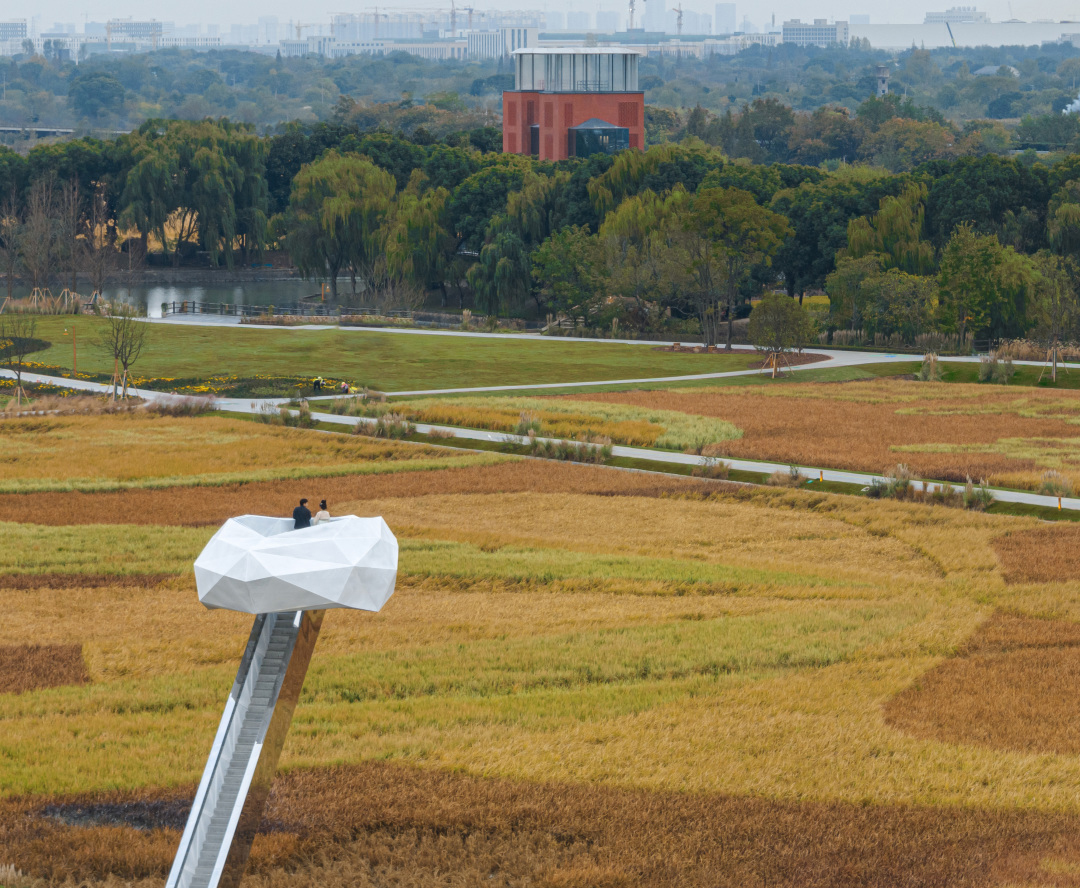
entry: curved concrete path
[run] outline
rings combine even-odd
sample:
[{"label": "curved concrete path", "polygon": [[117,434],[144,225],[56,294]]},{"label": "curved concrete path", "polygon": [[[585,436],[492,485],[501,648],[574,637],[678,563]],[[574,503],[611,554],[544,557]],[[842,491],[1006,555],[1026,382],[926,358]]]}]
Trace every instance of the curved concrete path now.
[{"label": "curved concrete path", "polygon": [[[698,455],[655,449],[613,445],[613,456],[645,460],[663,464],[687,466],[706,465],[713,460]],[[1051,508],[1080,509],[1080,497],[1058,498],[1028,491],[1000,488],[988,488],[995,500]],[[440,425],[416,423],[416,430],[424,435],[434,431],[448,433],[459,439],[489,442],[524,444],[528,439],[511,434]],[[811,480],[817,479],[865,487],[884,480],[884,475],[813,467],[797,467],[802,474]],[[49,384],[81,391],[108,394],[112,389],[111,385],[24,372],[23,379],[28,382]],[[288,399],[215,399],[218,410],[255,414],[267,408],[280,407]],[[720,458],[730,469],[768,474],[789,469],[789,464],[762,461]],[[375,419],[365,419],[312,410],[312,417],[322,423],[355,427],[358,422],[374,423]],[[149,401],[174,402],[190,397],[129,387],[130,392]],[[963,486],[938,481],[914,482],[930,489],[947,487],[962,491]],[[720,375],[744,375],[763,371],[753,370]],[[14,377],[10,371],[0,370],[0,376]],[[489,389],[474,389],[465,391],[485,391]]]}]

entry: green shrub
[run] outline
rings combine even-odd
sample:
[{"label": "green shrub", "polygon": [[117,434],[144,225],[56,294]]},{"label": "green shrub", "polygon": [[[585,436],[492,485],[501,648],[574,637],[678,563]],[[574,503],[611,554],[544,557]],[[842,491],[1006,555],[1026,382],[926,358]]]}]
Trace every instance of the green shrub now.
[{"label": "green shrub", "polygon": [[873,497],[903,499],[907,498],[912,491],[911,483],[915,478],[909,467],[904,464],[898,464],[892,468],[886,471],[883,478],[872,481],[867,491],[868,495]]},{"label": "green shrub", "polygon": [[725,462],[715,457],[705,457],[701,464],[694,466],[691,472],[691,476],[695,477],[719,480],[726,480],[729,476],[729,467]]},{"label": "green shrub", "polygon": [[612,445],[609,439],[598,439],[594,441],[549,440],[537,438],[534,432],[529,432],[526,446],[528,454],[539,458],[597,464],[603,464],[612,457]]},{"label": "green shrub", "polygon": [[994,383],[1006,385],[1010,383],[1016,372],[1012,359],[1007,356],[1005,359],[997,363],[994,369],[993,378]]},{"label": "green shrub", "polygon": [[987,486],[986,481],[982,481],[976,486],[969,476],[962,494],[964,507],[973,511],[983,511],[994,502],[994,498]]},{"label": "green shrub", "polygon": [[362,420],[357,423],[353,430],[353,434],[366,435],[378,438],[403,440],[415,433],[415,427],[405,415],[393,413],[384,413],[373,423]]},{"label": "green shrub", "polygon": [[792,465],[786,470],[779,470],[771,474],[767,480],[767,484],[771,486],[792,487],[798,487],[802,485],[805,479],[800,472],[797,466]]},{"label": "green shrub", "polygon": [[941,381],[942,375],[940,366],[937,355],[933,353],[927,353],[923,359],[918,378],[922,381],[926,382],[931,381]]},{"label": "green shrub", "polygon": [[514,434],[522,437],[527,436],[531,433],[535,434],[539,434],[542,429],[541,421],[538,415],[534,413],[524,411],[520,413],[518,422],[514,429]]},{"label": "green shrub", "polygon": [[1061,497],[1068,497],[1072,495],[1073,491],[1072,483],[1065,475],[1053,470],[1048,470],[1043,474],[1038,492],[1047,495]]}]

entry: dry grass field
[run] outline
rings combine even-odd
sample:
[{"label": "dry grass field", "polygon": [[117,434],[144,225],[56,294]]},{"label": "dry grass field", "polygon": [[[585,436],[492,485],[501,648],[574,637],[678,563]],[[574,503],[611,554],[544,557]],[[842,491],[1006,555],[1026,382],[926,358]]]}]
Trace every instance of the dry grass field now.
[{"label": "dry grass field", "polygon": [[[103,489],[0,494],[0,813],[0,886],[161,887],[251,624],[244,615],[202,609],[195,595],[190,563],[223,517],[247,510],[283,514],[299,493],[330,495],[334,513],[383,514],[402,543],[398,589],[380,614],[333,610],[325,621],[245,884],[276,888],[491,885],[602,888],[630,886],[1080,886],[1080,713],[1074,691],[1080,667],[1080,558],[1075,529],[1020,518],[788,489],[762,488],[519,459],[407,472],[239,480],[220,487],[109,488],[124,467],[97,456],[100,441],[139,428],[127,417],[102,417],[82,428],[83,446],[71,449],[51,426],[23,433],[26,442],[68,453],[67,478],[99,480]],[[208,440],[205,474],[247,471],[252,453],[282,454],[263,425],[176,418],[179,456],[142,453],[142,478],[171,478],[168,463]],[[308,432],[287,440],[337,466],[355,440]],[[434,460],[418,445],[398,444],[376,465]],[[209,429],[236,439],[216,450]]]},{"label": "dry grass field", "polygon": [[758,386],[605,393],[569,396],[565,402],[591,401],[673,411],[721,419],[740,429],[743,434],[712,445],[705,452],[720,456],[755,458],[805,465],[878,472],[904,461],[923,477],[964,482],[967,477],[1003,486],[1036,488],[1045,469],[1061,471],[1080,489],[1080,393],[989,385],[930,383],[896,379],[838,383],[787,383],[766,388]]}]

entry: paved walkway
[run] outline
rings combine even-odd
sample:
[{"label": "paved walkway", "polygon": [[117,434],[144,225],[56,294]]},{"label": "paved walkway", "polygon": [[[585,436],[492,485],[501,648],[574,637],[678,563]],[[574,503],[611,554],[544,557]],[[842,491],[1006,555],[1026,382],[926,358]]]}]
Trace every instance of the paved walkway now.
[{"label": "paved walkway", "polygon": [[[662,450],[616,445],[612,447],[613,456],[645,460],[663,464],[688,466],[707,465],[711,460],[701,456]],[[1052,508],[1080,509],[1080,498],[1070,497],[1060,499],[1032,492],[1000,488],[988,488],[996,500]],[[503,443],[526,444],[527,438],[510,434],[439,425],[416,423],[417,431],[425,435],[434,431],[448,433],[459,439]],[[884,475],[811,467],[798,467],[800,472],[808,478],[865,487],[884,480]],[[112,385],[25,372],[22,377],[26,382],[50,384],[75,390],[107,394],[112,391]],[[252,414],[287,403],[288,398],[257,399],[222,398],[215,401],[219,410]],[[789,469],[789,464],[724,458],[722,460],[730,469],[768,474]],[[392,393],[396,395],[416,395],[565,387],[566,384],[437,390]],[[702,379],[759,374],[767,371],[750,370],[725,373],[624,381],[628,384]],[[320,422],[353,427],[359,422],[375,421],[312,410],[312,417]],[[129,392],[148,401],[169,402],[184,400],[184,396],[129,387]],[[933,481],[916,483],[932,489],[949,486],[960,491],[962,486]],[[793,367],[797,370],[823,366],[824,362]],[[868,357],[884,360],[895,360],[897,356],[879,356],[875,354]],[[864,353],[840,352],[844,359]],[[0,370],[0,376],[15,377],[10,371]],[[615,384],[609,381],[602,383],[581,383],[577,385]],[[1040,362],[1016,362],[1037,366]],[[978,359],[956,358],[961,361]]]}]

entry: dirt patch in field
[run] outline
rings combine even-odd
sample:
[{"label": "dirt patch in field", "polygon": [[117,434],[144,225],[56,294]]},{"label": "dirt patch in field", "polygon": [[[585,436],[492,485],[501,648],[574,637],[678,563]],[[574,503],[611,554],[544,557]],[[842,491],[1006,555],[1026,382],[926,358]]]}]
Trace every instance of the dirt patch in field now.
[{"label": "dirt patch in field", "polygon": [[251,483],[209,488],[190,487],[98,493],[68,492],[0,495],[0,521],[24,521],[31,515],[34,523],[48,525],[101,524],[150,524],[180,526],[218,525],[231,516],[243,514],[288,515],[302,496],[313,502],[326,498],[332,511],[335,503],[436,494],[496,494],[528,491],[569,492],[604,495],[652,496],[716,488],[716,482],[671,478],[593,466],[557,464],[536,460],[522,460],[495,465],[381,475]]},{"label": "dirt patch in field", "polygon": [[81,644],[53,644],[49,645],[32,645],[0,646],[0,694],[16,694],[46,688],[89,683],[90,678],[83,658]]},{"label": "dirt patch in field", "polygon": [[1014,486],[1036,487],[1044,468],[1018,443],[1007,454],[996,452],[949,452],[899,451],[894,447],[975,446],[996,446],[1004,439],[1045,439],[1029,448],[1060,460],[1060,469],[1080,482],[1080,468],[1072,443],[1066,450],[1056,446],[1080,438],[1080,397],[1068,392],[1049,392],[1000,386],[940,385],[893,380],[843,384],[785,382],[766,391],[745,387],[696,391],[646,391],[579,394],[564,397],[677,411],[723,419],[743,430],[743,437],[708,445],[708,454],[878,473],[901,462],[910,465],[919,476],[963,482],[969,477]]},{"label": "dirt patch in field", "polygon": [[1003,575],[1007,583],[1039,583],[1074,580],[1080,579],[1080,526],[1062,523],[1009,534],[993,540],[993,547],[1001,564]]},{"label": "dirt patch in field", "polygon": [[885,705],[886,720],[895,727],[912,735],[954,744],[970,744],[1035,753],[1080,754],[1080,698],[1075,691],[1080,681],[1080,624],[1000,614],[990,619],[956,655],[935,668]]},{"label": "dirt patch in field", "polygon": [[[517,783],[377,764],[288,773],[276,779],[262,835],[257,837],[247,884],[303,886],[431,886],[487,884],[613,888],[617,886],[894,886],[974,886],[1029,882],[1047,886],[1078,885],[1080,818],[1071,815],[940,808],[785,802],[763,799],[652,793],[573,785]],[[15,799],[0,801],[0,845],[10,863],[27,874],[52,881],[163,878],[179,838],[175,816],[193,790],[185,792],[116,794],[67,801]],[[136,826],[107,824],[87,827],[65,823],[56,811],[105,803],[138,819]],[[171,816],[160,822],[145,816],[159,809]]]}]

